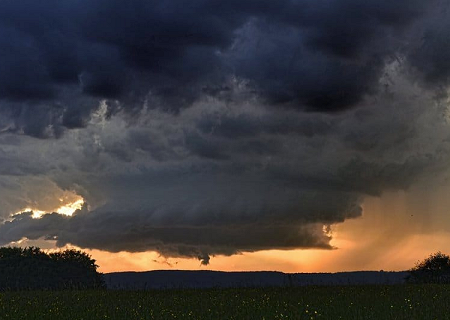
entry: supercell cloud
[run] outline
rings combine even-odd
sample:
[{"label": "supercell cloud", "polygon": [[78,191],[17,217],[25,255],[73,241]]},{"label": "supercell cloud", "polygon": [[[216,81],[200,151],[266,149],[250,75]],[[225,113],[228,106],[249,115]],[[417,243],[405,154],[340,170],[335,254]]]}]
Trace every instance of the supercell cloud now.
[{"label": "supercell cloud", "polygon": [[[361,203],[366,195],[378,195],[387,190],[405,189],[415,183],[444,172],[449,159],[448,92],[450,77],[450,34],[448,1],[322,0],[261,1],[171,0],[156,4],[148,1],[2,0],[0,6],[0,244],[6,244],[26,238],[56,240],[59,247],[68,244],[114,252],[155,250],[166,256],[194,257],[207,264],[211,255],[229,255],[267,249],[315,248],[332,249],[326,227],[362,215]],[[50,211],[58,207],[58,199],[68,194],[83,196],[87,204],[70,218],[54,213],[35,220],[28,212],[10,216],[25,208]]]}]

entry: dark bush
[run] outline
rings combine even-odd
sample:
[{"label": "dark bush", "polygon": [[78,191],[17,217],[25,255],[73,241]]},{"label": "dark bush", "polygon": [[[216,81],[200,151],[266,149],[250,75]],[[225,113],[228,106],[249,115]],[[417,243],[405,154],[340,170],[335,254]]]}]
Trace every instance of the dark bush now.
[{"label": "dark bush", "polygon": [[47,254],[37,247],[20,248],[16,247],[2,247],[0,250],[0,290],[22,290],[59,289],[80,289],[101,288],[105,287],[102,275],[97,272],[97,266],[94,260],[87,254],[83,252],[75,250],[67,250],[60,252]]},{"label": "dark bush", "polygon": [[408,271],[410,274],[407,278],[407,282],[412,283],[450,283],[450,257],[440,252],[431,255],[427,258],[421,262],[417,263],[415,267]]}]

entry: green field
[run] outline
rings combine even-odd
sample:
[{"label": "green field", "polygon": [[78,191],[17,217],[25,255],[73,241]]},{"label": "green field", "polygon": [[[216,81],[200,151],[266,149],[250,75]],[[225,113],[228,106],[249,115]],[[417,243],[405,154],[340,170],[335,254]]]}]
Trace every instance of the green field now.
[{"label": "green field", "polygon": [[379,320],[390,319],[450,319],[450,285],[400,285],[398,286],[362,286],[282,288],[236,289],[213,289],[138,291],[74,291],[6,292],[0,293],[0,319],[72,320],[81,319],[87,320],[106,319],[130,320],[135,319],[375,319]]}]

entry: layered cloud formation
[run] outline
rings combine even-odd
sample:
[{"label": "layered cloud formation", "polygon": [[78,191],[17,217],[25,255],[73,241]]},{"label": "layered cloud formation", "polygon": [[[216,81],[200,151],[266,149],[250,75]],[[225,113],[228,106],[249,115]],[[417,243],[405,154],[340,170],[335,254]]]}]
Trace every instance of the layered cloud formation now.
[{"label": "layered cloud formation", "polygon": [[[447,1],[332,1],[165,1],[159,5],[145,1],[5,1],[0,1],[0,218],[0,243],[5,244],[25,238],[56,240],[58,245],[68,244],[111,251],[158,251],[164,255],[195,257],[207,265],[211,255],[277,248],[332,248],[326,226],[361,216],[364,195],[378,195],[388,189],[405,189],[417,181],[445,171],[449,157],[448,101],[447,94],[450,77],[449,13]],[[82,196],[88,204],[71,217],[50,214],[34,220],[30,213],[9,216],[25,207],[52,211],[61,195],[68,192]]]}]

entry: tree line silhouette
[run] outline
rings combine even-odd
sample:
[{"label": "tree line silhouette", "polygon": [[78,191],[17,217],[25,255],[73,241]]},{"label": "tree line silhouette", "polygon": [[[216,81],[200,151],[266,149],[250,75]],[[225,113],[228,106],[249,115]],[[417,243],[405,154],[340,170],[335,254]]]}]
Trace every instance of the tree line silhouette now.
[{"label": "tree line silhouette", "polygon": [[433,254],[432,254],[427,258],[422,261],[417,263],[415,267],[409,270],[409,276],[405,279],[409,283],[417,283],[415,284],[423,283],[446,284],[450,284],[450,257],[442,252],[438,252]]},{"label": "tree line silhouette", "polygon": [[20,248],[18,247],[0,247],[0,290],[31,290],[50,289],[54,290],[59,289],[81,289],[104,288],[105,286],[102,275],[96,271],[98,267],[93,259],[86,253],[74,249],[51,253],[46,253],[37,247]]},{"label": "tree line silhouette", "polygon": [[[73,249],[57,252],[47,253],[36,247],[21,248],[17,247],[0,247],[0,291],[11,290],[39,290],[46,289],[50,290],[67,289],[97,289],[106,287],[102,274],[97,271],[98,266],[88,253]],[[415,267],[409,270],[409,276],[405,279],[407,283],[450,283],[450,257],[438,251],[422,261],[417,263]]]}]

